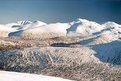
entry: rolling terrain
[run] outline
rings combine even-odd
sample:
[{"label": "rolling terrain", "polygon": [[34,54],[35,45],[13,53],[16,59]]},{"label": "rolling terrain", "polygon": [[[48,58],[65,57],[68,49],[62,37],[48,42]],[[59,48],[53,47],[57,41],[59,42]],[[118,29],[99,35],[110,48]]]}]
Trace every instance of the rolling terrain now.
[{"label": "rolling terrain", "polygon": [[4,25],[0,25],[0,68],[1,70],[12,71],[30,73],[40,74],[52,76],[60,77],[72,80],[81,81],[120,81],[121,79],[121,25],[118,24],[114,22],[109,21],[103,24],[99,24],[93,21],[91,21],[84,19],[76,19],[78,20],[66,23],[50,23],[50,24],[39,21],[33,21],[35,22],[27,21],[20,21],[16,23],[11,23]]}]

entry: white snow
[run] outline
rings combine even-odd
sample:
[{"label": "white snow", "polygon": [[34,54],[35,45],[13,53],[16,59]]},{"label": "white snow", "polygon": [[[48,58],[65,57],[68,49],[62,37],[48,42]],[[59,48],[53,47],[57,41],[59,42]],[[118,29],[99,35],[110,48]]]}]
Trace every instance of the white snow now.
[{"label": "white snow", "polygon": [[54,24],[49,24],[41,26],[30,28],[22,32],[21,36],[25,38],[26,37],[30,37],[30,39],[32,35],[32,38],[42,38],[40,39],[45,38],[49,38],[62,36],[66,36],[66,30],[69,26],[69,24],[63,23],[56,23]]},{"label": "white snow", "polygon": [[90,21],[83,19],[79,19],[76,21],[71,22],[71,27],[66,31],[68,31],[67,35],[70,36],[81,36],[82,37],[92,35],[93,33],[101,31],[103,28],[101,25],[95,22]]},{"label": "white snow", "polygon": [[103,24],[99,24],[93,21],[90,21],[85,19],[81,19],[79,18],[78,20],[68,23],[54,23],[48,24],[41,21],[33,21],[35,22],[27,21],[19,21],[16,23],[9,23],[4,25],[0,25],[0,37],[3,36],[1,37],[16,36],[21,36],[27,38],[25,37],[36,38],[49,38],[62,36],[66,36],[77,37],[75,36],[83,37],[99,35],[108,34],[109,36],[109,34],[113,36],[115,40],[116,39],[119,39],[121,36],[121,25],[117,24],[118,23],[112,22],[110,21]]},{"label": "white snow", "polygon": [[47,76],[34,74],[21,73],[15,72],[1,71],[0,72],[0,81],[70,81],[72,80],[68,80],[60,78]]},{"label": "white snow", "polygon": [[10,26],[6,25],[0,25],[0,37],[8,37],[8,34],[14,30],[14,28],[13,30]]}]

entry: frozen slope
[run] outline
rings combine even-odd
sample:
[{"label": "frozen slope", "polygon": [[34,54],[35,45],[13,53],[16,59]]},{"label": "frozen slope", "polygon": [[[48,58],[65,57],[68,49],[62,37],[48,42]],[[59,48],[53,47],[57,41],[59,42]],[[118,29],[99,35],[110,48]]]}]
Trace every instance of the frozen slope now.
[{"label": "frozen slope", "polygon": [[8,33],[12,32],[11,31],[11,28],[7,27],[3,26],[5,25],[0,25],[0,37],[8,37]]},{"label": "frozen slope", "polygon": [[2,25],[0,25],[0,37],[8,37],[10,33],[18,31],[20,31],[22,27],[22,26],[32,23],[29,21],[19,21],[15,23],[10,23]]},{"label": "frozen slope", "polygon": [[62,36],[66,36],[66,29],[69,28],[70,25],[67,23],[57,23],[47,24],[43,22],[39,21],[35,21],[29,24],[21,25],[17,25],[19,26],[14,25],[14,28],[17,28],[17,31],[13,32],[10,33],[9,36],[19,36],[23,38],[29,38],[27,39],[31,38],[29,39],[34,38],[40,38],[41,39],[46,38],[50,38]]},{"label": "frozen slope", "polygon": [[118,24],[113,22],[107,22],[103,24],[99,24],[95,22],[86,20],[84,19],[79,19],[76,21],[74,21],[69,24],[71,24],[70,28],[67,29],[67,36],[73,36],[71,37],[75,36],[73,37],[77,36],[81,37],[94,36],[99,35],[110,34],[114,36],[115,38],[119,38],[120,36],[121,29],[121,25]]},{"label": "frozen slope", "polygon": [[53,77],[40,75],[32,74],[22,73],[12,72],[4,71],[0,71],[0,81],[70,81],[72,80],[68,80],[60,78]]},{"label": "frozen slope", "polygon": [[55,23],[53,24],[49,24],[41,26],[37,26],[37,27],[30,28],[26,30],[21,33],[21,37],[26,38],[31,38],[29,39],[34,38],[38,38],[42,39],[47,38],[51,38],[55,37],[66,36],[66,32],[67,34],[66,29],[69,28],[70,25],[66,23]]},{"label": "frozen slope", "polygon": [[[39,21],[33,21],[35,22],[27,21],[19,21],[15,23],[10,23],[2,25],[1,23],[0,28],[0,37],[5,37],[12,36],[18,36],[19,35],[20,36],[19,34],[22,34],[20,33],[18,34],[17,31],[18,32],[23,31],[27,29],[32,29],[30,28],[41,26],[46,24],[46,23]],[[17,34],[17,35],[16,35],[16,34]]]},{"label": "frozen slope", "polygon": [[104,29],[101,25],[95,22],[86,20],[87,19],[79,19],[76,21],[74,21],[69,24],[71,24],[70,28],[67,29],[67,36],[81,36],[82,37],[91,35],[96,32],[99,32]]}]

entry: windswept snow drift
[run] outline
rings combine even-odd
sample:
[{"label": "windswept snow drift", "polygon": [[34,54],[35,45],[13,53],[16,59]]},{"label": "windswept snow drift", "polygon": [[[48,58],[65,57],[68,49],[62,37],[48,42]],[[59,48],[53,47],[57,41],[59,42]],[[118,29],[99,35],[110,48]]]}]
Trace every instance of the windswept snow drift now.
[{"label": "windswept snow drift", "polygon": [[12,72],[4,71],[0,71],[0,81],[70,81],[72,80],[68,80],[60,78],[53,77],[41,75],[33,74],[22,73]]}]

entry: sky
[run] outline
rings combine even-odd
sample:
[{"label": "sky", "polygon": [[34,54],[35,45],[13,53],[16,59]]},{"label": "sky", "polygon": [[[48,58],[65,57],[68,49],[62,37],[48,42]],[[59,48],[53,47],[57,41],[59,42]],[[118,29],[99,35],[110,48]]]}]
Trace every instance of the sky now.
[{"label": "sky", "polygon": [[107,21],[113,21],[117,23],[121,24],[121,0],[0,0],[0,23],[7,23],[19,21],[24,20],[28,20],[33,21],[38,20],[49,23],[60,22],[69,22],[77,19],[78,18],[82,18],[87,19],[93,21],[95,21],[99,23],[103,23]]}]

